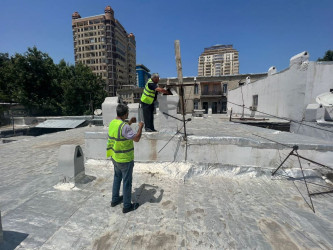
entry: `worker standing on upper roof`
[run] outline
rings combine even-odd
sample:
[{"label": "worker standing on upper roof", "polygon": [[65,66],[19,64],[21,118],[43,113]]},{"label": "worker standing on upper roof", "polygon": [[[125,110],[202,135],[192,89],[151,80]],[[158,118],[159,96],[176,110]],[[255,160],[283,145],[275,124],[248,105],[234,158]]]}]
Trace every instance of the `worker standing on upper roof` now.
[{"label": "worker standing on upper roof", "polygon": [[[139,142],[142,132],[143,122],[139,122],[139,128],[137,133],[134,132],[129,125],[137,121],[135,117],[130,119],[129,123],[124,122],[128,117],[129,111],[127,105],[119,104],[116,109],[117,115],[116,119],[112,120],[109,125],[106,157],[111,157],[114,167],[114,176],[112,192],[111,208],[119,204],[123,201],[123,214],[137,209],[139,207],[139,203],[131,203],[132,181],[132,176],[134,164],[134,145],[133,141]],[[123,196],[119,196],[120,186],[123,179]]]},{"label": "worker standing on upper roof", "polygon": [[154,127],[154,104],[156,100],[157,97],[156,92],[160,92],[168,95],[168,91],[160,87],[159,88],[157,84],[159,81],[159,74],[157,73],[153,73],[152,76],[147,82],[143,91],[141,98],[141,102],[143,113],[144,118],[145,130],[147,132],[157,132]]}]

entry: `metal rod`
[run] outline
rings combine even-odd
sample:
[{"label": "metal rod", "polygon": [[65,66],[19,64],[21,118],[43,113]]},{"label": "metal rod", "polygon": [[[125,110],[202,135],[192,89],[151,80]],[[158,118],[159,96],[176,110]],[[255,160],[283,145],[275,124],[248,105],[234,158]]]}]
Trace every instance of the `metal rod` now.
[{"label": "metal rod", "polygon": [[169,140],[158,152],[159,154],[167,145],[174,137],[174,136],[178,134],[183,127],[181,127]]},{"label": "metal rod", "polygon": [[[189,86],[195,86],[199,84],[195,83],[193,84],[165,84],[166,87],[173,87],[186,86],[184,87]],[[160,84],[158,85],[164,86],[164,84]]]},{"label": "metal rod", "polygon": [[314,193],[310,193],[310,195],[320,195],[324,194],[333,193],[333,190],[331,190],[329,191],[320,192]]},{"label": "metal rod", "polygon": [[184,97],[184,91],[183,86],[180,87],[181,91],[180,91],[181,93],[183,98],[182,99],[182,109],[183,109],[182,111],[183,119],[184,135],[184,140],[187,141],[186,126],[185,116],[185,112],[184,108],[185,110]]},{"label": "metal rod", "polygon": [[162,112],[162,113],[175,119],[180,121],[184,121],[183,120],[169,114],[168,113]]},{"label": "metal rod", "polygon": [[295,149],[293,149],[284,160],[272,174],[273,177],[275,174],[285,162],[293,153]]},{"label": "metal rod", "polygon": [[309,196],[312,207],[313,212],[315,213],[315,211],[311,196],[310,195],[309,189],[307,183],[306,179],[304,175],[303,169],[301,164],[299,155],[298,154],[296,150],[296,154],[298,159],[302,174],[303,178],[305,182],[306,190],[307,188],[308,196]]},{"label": "metal rod", "polygon": [[331,168],[327,166],[311,160],[307,158],[303,157],[302,156],[293,154],[293,155],[298,156],[298,157],[308,161],[314,164],[316,164],[323,167],[327,168],[331,170],[333,170],[333,168]]}]

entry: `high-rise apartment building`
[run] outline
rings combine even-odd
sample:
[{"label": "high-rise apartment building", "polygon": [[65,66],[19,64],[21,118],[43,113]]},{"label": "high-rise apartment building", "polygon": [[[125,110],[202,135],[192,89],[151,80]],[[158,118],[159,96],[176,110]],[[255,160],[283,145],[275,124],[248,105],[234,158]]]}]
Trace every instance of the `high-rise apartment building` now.
[{"label": "high-rise apartment building", "polygon": [[95,74],[101,76],[105,81],[105,89],[109,94],[109,96],[116,96],[117,89],[132,88],[136,83],[136,43],[134,33],[127,33],[118,20],[114,18],[114,11],[109,5],[105,9],[105,14],[82,18],[77,11],[72,14],[72,25],[74,45],[74,49],[75,63],[82,63],[90,67]]},{"label": "high-rise apartment building", "polygon": [[234,49],[232,45],[215,45],[204,49],[204,52],[200,56],[198,62],[198,76],[211,76],[230,75],[234,75],[239,74],[239,64],[238,51]]}]

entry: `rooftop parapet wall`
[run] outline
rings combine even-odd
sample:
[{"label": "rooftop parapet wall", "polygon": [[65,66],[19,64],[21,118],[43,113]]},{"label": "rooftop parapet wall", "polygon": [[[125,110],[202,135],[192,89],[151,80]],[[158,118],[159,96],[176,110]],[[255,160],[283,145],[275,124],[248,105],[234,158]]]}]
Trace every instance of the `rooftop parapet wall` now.
[{"label": "rooftop parapet wall", "polygon": [[[218,163],[230,165],[244,166],[271,167],[276,165],[276,163],[281,161],[281,154],[287,155],[296,143],[299,147],[298,152],[316,161],[332,166],[333,158],[333,144],[325,143],[319,140],[315,140],[300,136],[286,133],[271,138],[279,138],[286,146],[258,138],[258,137],[245,135],[234,136],[230,131],[230,135],[220,135],[212,136],[192,135],[188,136],[186,161],[194,163],[196,162],[207,163]],[[140,142],[134,144],[135,148],[135,161],[144,162],[185,162],[186,147],[182,135],[177,135],[169,142],[174,133],[143,133]],[[89,159],[105,159],[105,150],[107,138],[107,131],[105,128],[99,132],[88,132],[85,134],[86,156]],[[235,131],[238,131],[239,127],[246,130],[248,126],[244,125],[235,125]],[[254,129],[260,134],[260,131],[266,131],[266,129],[250,127]],[[192,130],[189,130],[190,135]]]},{"label": "rooftop parapet wall", "polygon": [[[269,75],[265,78],[230,91],[228,94],[228,101],[241,105],[243,105],[243,99],[245,107],[249,107],[253,105],[253,96],[258,94],[258,101],[257,110],[263,112],[276,116],[283,117],[299,121],[303,120],[303,114],[307,105],[311,103],[315,103],[316,96],[324,92],[328,92],[333,86],[333,64],[323,64],[315,62],[302,61],[292,63],[289,68],[281,72]],[[242,114],[242,107],[241,107],[228,103],[228,108],[232,107],[234,115],[235,113]],[[251,111],[247,109],[244,110],[245,115],[250,115]],[[258,117],[263,114],[257,113]]]}]

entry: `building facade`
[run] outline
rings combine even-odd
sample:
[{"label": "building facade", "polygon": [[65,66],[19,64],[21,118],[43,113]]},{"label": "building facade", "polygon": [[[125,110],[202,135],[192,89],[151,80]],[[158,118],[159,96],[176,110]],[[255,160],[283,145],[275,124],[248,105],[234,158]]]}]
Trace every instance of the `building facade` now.
[{"label": "building facade", "polygon": [[144,65],[140,64],[141,65],[136,65],[136,82],[138,87],[143,88],[145,87],[145,85],[150,77],[151,77],[150,70],[146,67]]},{"label": "building facade", "polygon": [[238,51],[234,49],[232,45],[217,45],[205,48],[203,53],[199,56],[198,63],[198,76],[211,76],[230,75],[234,75],[239,74],[239,64]]},{"label": "building facade", "polygon": [[[228,94],[230,90],[237,89],[240,85],[266,78],[268,74],[266,73],[260,73],[256,74],[247,74],[227,76],[211,77],[183,77],[183,84],[190,84],[195,86],[184,86],[184,93],[185,109],[186,113],[193,113],[194,110],[203,110],[207,114],[210,110],[212,114],[225,113],[227,112],[228,102]],[[135,88],[133,89],[123,89],[118,91],[117,94],[122,101],[126,103],[139,103],[144,88]],[[168,88],[168,85],[174,85],[178,83],[178,78],[161,78],[158,84],[159,86]],[[179,91],[177,87],[173,87],[177,92]]]},{"label": "building facade", "polygon": [[121,101],[122,102],[127,104],[132,103],[140,103],[141,97],[143,90],[143,88],[135,88],[131,89],[122,89],[117,91],[117,95]]},{"label": "building facade", "polygon": [[[238,88],[240,84],[244,84],[250,78],[252,82],[259,79],[267,77],[267,73],[259,73],[257,74],[247,74],[227,76],[209,77],[187,77],[183,78],[183,84],[194,84],[194,86],[190,86],[184,87],[184,93],[185,107],[186,113],[191,113],[197,109],[201,109],[205,110],[204,113],[208,113],[211,109],[212,114],[225,113],[227,112],[228,91]],[[178,84],[178,78],[163,78],[159,80],[159,85],[167,87],[168,84]],[[178,92],[178,88],[174,87],[177,92]]]},{"label": "building facade", "polygon": [[109,96],[116,96],[117,89],[132,88],[136,83],[136,73],[135,69],[136,61],[136,43],[134,33],[127,33],[118,20],[114,18],[114,12],[110,6],[106,6],[104,14],[82,18],[78,12],[74,12],[72,16],[72,26],[74,45],[74,49],[75,63],[82,63],[86,65],[97,75],[102,77],[105,81],[105,88]]}]

